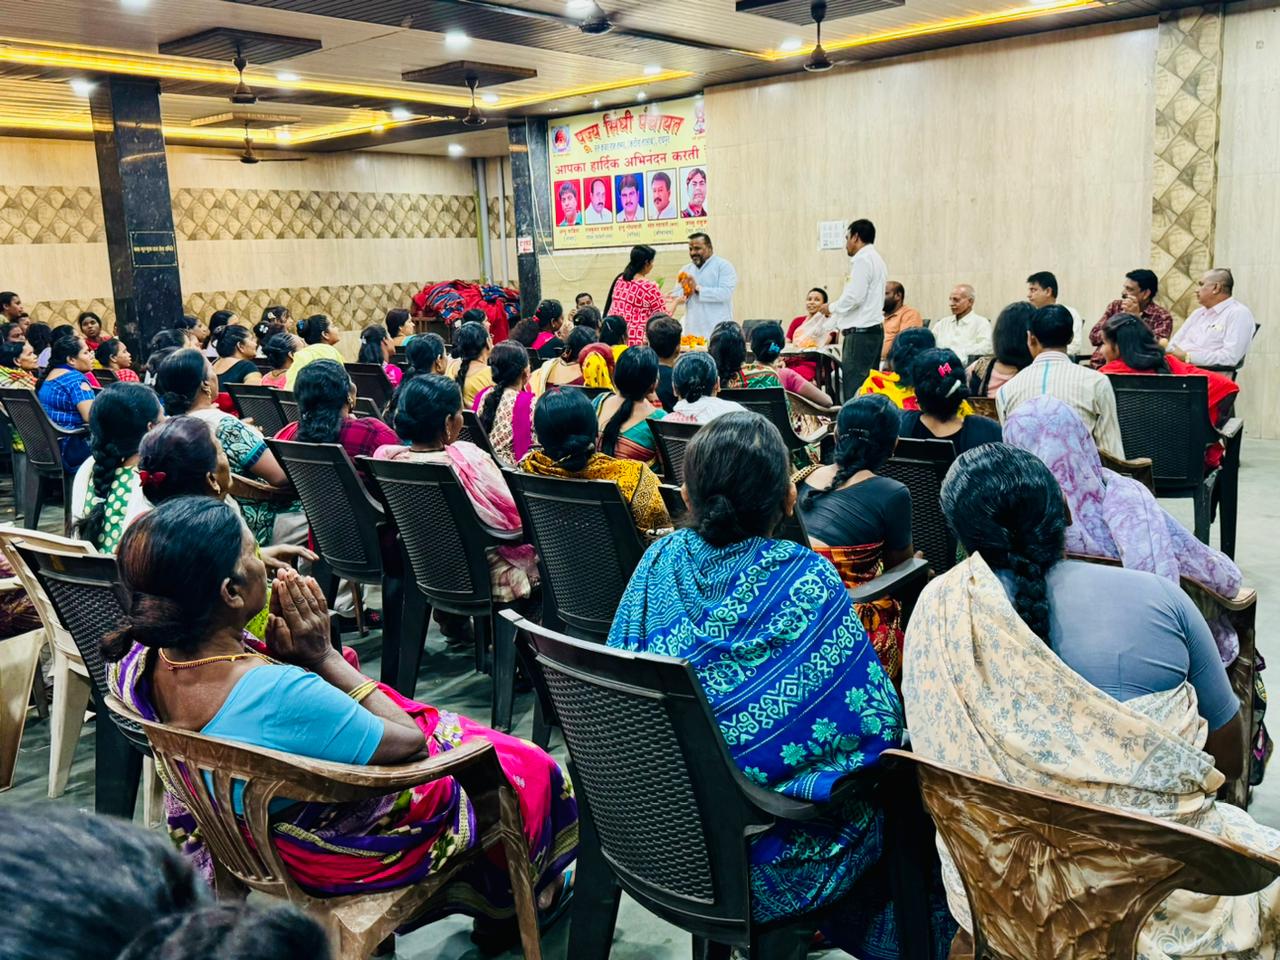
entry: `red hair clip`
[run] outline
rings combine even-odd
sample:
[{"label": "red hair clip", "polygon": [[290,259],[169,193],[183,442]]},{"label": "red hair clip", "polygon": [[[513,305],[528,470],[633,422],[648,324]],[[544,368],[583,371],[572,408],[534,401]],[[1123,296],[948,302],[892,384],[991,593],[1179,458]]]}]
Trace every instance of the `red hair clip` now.
[{"label": "red hair clip", "polygon": [[937,368],[940,375],[942,376],[946,376],[952,372],[952,368],[949,362],[946,362]]},{"label": "red hair clip", "polygon": [[148,487],[154,485],[162,484],[167,479],[167,473],[163,471],[157,471],[153,472],[145,470],[139,470],[139,480],[142,487]]}]

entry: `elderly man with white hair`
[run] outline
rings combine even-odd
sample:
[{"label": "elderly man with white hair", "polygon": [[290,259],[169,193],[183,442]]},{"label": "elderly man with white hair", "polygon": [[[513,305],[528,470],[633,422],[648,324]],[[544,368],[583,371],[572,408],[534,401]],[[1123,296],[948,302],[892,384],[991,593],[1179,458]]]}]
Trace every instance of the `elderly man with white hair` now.
[{"label": "elderly man with white hair", "polygon": [[968,357],[986,355],[992,353],[992,325],[988,319],[973,312],[975,292],[971,284],[963,283],[957,285],[951,292],[949,299],[950,316],[933,321],[929,328],[933,332],[938,349],[951,349],[966,363]]},{"label": "elderly man with white hair", "polygon": [[1236,367],[1243,361],[1255,333],[1256,325],[1252,311],[1233,296],[1234,278],[1228,268],[1215,268],[1206,272],[1200,279],[1197,290],[1197,298],[1201,306],[1190,315],[1168,342],[1167,352],[1184,361],[1199,366]]}]

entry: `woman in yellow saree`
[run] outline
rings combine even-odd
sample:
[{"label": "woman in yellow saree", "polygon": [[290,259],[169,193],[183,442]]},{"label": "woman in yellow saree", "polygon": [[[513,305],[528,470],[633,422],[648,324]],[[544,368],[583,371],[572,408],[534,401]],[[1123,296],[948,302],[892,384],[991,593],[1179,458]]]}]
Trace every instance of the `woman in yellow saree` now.
[{"label": "woman in yellow saree", "polygon": [[[1280,834],[1253,821],[1243,810],[1215,801],[1217,789],[1243,765],[1239,711],[1206,623],[1178,587],[1152,574],[1062,559],[1067,514],[1060,489],[1045,464],[1026,452],[1003,444],[988,444],[958,457],[942,489],[943,510],[970,557],[925,587],[907,631],[902,686],[908,727],[915,752],[969,772],[1070,798],[1176,822],[1261,850],[1280,850]],[[1143,928],[1138,955],[1143,960],[1201,957],[1274,958],[1280,953],[1280,880],[1254,894],[1217,898],[1177,890],[1155,910]],[[963,886],[945,849],[939,844],[950,909],[965,930],[972,927]]]}]

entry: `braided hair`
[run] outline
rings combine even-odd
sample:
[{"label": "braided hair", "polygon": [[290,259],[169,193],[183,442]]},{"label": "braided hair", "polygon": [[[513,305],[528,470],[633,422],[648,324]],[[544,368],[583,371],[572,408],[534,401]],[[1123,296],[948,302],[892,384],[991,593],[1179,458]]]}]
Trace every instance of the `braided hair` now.
[{"label": "braided hair", "polygon": [[722,547],[754,537],[770,537],[783,515],[790,486],[790,460],[779,430],[763,416],[755,412],[743,411],[723,415],[700,429],[688,446],[685,457],[685,483],[690,505],[688,525],[713,547]]},{"label": "braided hair", "polygon": [[610,313],[615,288],[620,279],[630,282],[645,269],[645,267],[653,262],[656,256],[656,252],[653,247],[641,244],[633,246],[630,252],[628,264],[620,274],[615,277],[610,286],[603,311],[606,315]]},{"label": "braided hair", "polygon": [[155,388],[161,399],[167,416],[177,416],[187,413],[194,403],[197,395],[212,375],[209,363],[200,351],[190,348],[175,351],[162,362],[156,374]]},{"label": "braided hair", "polygon": [[299,418],[296,439],[301,442],[316,443],[337,443],[347,405],[351,403],[352,383],[344,367],[335,361],[321,359],[306,365],[299,373],[295,381],[294,392],[298,406]]},{"label": "braided hair", "polygon": [[740,373],[746,357],[746,344],[741,326],[733,320],[720,322],[713,330],[707,346],[707,351],[717,366],[721,387],[727,387],[733,378]]},{"label": "braided hair", "polygon": [[148,430],[161,416],[161,405],[154,391],[149,387],[136,382],[117,382],[109,385],[102,391],[91,406],[89,424],[93,465],[91,479],[94,501],[92,508],[76,525],[76,536],[99,547],[105,526],[107,502],[117,473],[126,460],[138,453],[140,442]]},{"label": "braided hair", "polygon": [[616,392],[622,401],[602,430],[599,444],[601,452],[611,456],[615,455],[617,443],[622,426],[633,414],[636,404],[646,399],[654,389],[658,378],[659,367],[657,355],[651,348],[638,346],[627,349],[618,359],[614,371],[614,381]]},{"label": "braided hair", "polygon": [[594,408],[582,390],[571,387],[550,389],[540,398],[535,410],[534,423],[536,438],[548,457],[567,472],[576,473],[584,469],[591,457],[596,451],[597,423]]},{"label": "braided hair", "polygon": [[496,413],[503,393],[508,389],[515,389],[529,366],[529,353],[521,344],[509,340],[496,345],[491,352],[488,361],[494,383],[489,390],[479,413],[479,419],[487,432],[493,429]]},{"label": "braided hair", "polygon": [[1013,605],[1026,625],[1047,644],[1049,638],[1050,606],[1045,585],[1046,573],[1063,558],[1067,517],[1062,490],[1047,466],[1034,454],[1007,444],[993,443],[971,449],[956,459],[941,488],[941,504],[949,526],[969,554],[979,554],[995,570],[1010,570],[1014,578]]},{"label": "braided hair", "polygon": [[876,394],[854,397],[843,405],[837,418],[836,429],[836,444],[833,461],[838,468],[829,485],[820,491],[806,483],[803,487],[802,497],[805,507],[828,493],[841,489],[853,476],[864,470],[875,471],[881,468],[892,454],[898,438],[899,416],[896,406],[885,396]]},{"label": "braided hair", "polygon": [[681,356],[675,363],[672,373],[672,384],[675,394],[682,400],[692,403],[713,394],[718,383],[719,373],[715,360],[706,352],[696,351]]},{"label": "braided hair", "polygon": [[297,337],[286,332],[282,332],[273,335],[263,343],[264,353],[273,370],[284,370],[299,347],[300,342]]},{"label": "braided hair", "polygon": [[468,321],[460,326],[454,336],[452,356],[460,362],[455,377],[460,390],[465,391],[466,374],[472,361],[478,361],[489,345],[489,334],[481,322]]}]

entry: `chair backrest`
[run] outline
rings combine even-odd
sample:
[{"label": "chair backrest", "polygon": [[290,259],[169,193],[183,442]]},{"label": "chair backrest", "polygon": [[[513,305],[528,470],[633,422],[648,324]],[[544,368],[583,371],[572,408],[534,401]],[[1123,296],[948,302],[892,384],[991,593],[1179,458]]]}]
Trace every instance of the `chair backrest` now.
[{"label": "chair backrest", "polygon": [[629,506],[613,481],[543,477],[509,469],[504,472],[538,555],[547,607],[572,635],[603,641],[607,637],[618,605],[645,547],[636,529]]},{"label": "chair backrest", "polygon": [[488,435],[479,419],[478,415],[472,410],[465,409],[462,411],[463,423],[462,428],[457,439],[467,441],[472,443],[486,452],[497,462],[497,458]]},{"label": "chair backrest", "polygon": [[380,408],[371,398],[364,396],[358,396],[355,404],[353,408],[353,413],[357,416],[363,418],[383,419],[383,408]]},{"label": "chair backrest", "polygon": [[281,412],[286,422],[299,422],[300,416],[297,402],[292,391],[280,389],[276,391],[276,398],[279,404]]},{"label": "chair backrest", "polygon": [[1149,457],[1152,461],[1153,480],[1159,494],[1196,490],[1204,479],[1204,448],[1216,438],[1208,413],[1208,378],[1199,376],[1108,374],[1114,392],[1126,458]]},{"label": "chair backrest", "polygon": [[361,459],[362,465],[375,481],[397,527],[418,589],[425,595],[432,606],[465,616],[480,616],[489,614],[491,601],[490,573],[485,548],[494,542],[478,521],[468,493],[461,486],[450,466],[440,464]]},{"label": "chair backrest", "polygon": [[393,388],[380,364],[360,363],[346,363],[345,367],[356,389],[358,397],[369,397],[379,410],[384,408],[391,395]]},{"label": "chair backrest", "polygon": [[1175,889],[1220,896],[1238,896],[1260,890],[1280,874],[1280,858],[1181,825],[998,782],[900,751],[888,751],[885,755],[916,764],[923,799],[964,883],[974,924],[974,956],[1007,960],[1045,955],[1045,944],[1071,944],[1070,956],[1079,960],[1133,960],[1138,937],[1151,911]]},{"label": "chair backrest", "polygon": [[664,481],[668,484],[679,486],[684,482],[684,459],[687,446],[702,425],[694,423],[674,422],[668,419],[658,419],[648,418],[644,422],[648,425],[654,436]]},{"label": "chair backrest", "polygon": [[253,385],[241,383],[228,384],[226,388],[242,417],[251,418],[264,435],[270,437],[278,433],[287,423],[278,398],[279,390],[259,384]]},{"label": "chair backrest", "polygon": [[899,438],[894,454],[879,472],[884,476],[900,481],[909,489],[912,503],[912,533],[914,548],[923,551],[936,575],[951,568],[956,563],[956,540],[947,525],[940,503],[940,492],[943,480],[955,456],[953,444],[947,440],[923,440]]},{"label": "chair backrest", "polygon": [[976,414],[993,419],[998,419],[996,402],[994,398],[983,396],[974,396],[967,399]]},{"label": "chair backrest", "polygon": [[80,655],[70,635],[63,626],[48,596],[30,568],[15,548],[16,543],[23,542],[53,552],[86,556],[95,552],[91,543],[33,529],[29,530],[13,526],[2,526],[0,530],[0,550],[25,589],[52,643],[63,653],[79,661]]},{"label": "chair backrest", "polygon": [[100,368],[92,371],[96,379],[104,386],[118,381],[118,377],[116,372],[105,368]]},{"label": "chair backrest", "polygon": [[47,473],[61,472],[63,468],[58,438],[58,432],[40,403],[35,392],[26,388],[0,388],[0,402],[23,443],[29,464]]},{"label": "chair backrest", "polygon": [[383,559],[378,527],[385,521],[383,509],[366,491],[346,451],[338,444],[320,444],[269,439],[268,444],[301,499],[318,551],[328,566],[339,576],[365,583],[381,580]]},{"label": "chair backrest", "polygon": [[789,540],[806,547],[812,546],[799,509],[793,509],[792,514],[784,517],[775,531],[774,536],[779,539]]},{"label": "chair backrest", "polygon": [[561,724],[572,763],[575,790],[589,814],[605,858],[627,893],[653,912],[688,930],[718,927],[727,934],[724,943],[750,928],[750,896],[744,831],[761,820],[743,801],[741,779],[697,678],[687,661],[651,655],[628,653],[568,637],[527,621],[521,622]]},{"label": "chair backrest", "polygon": [[610,388],[604,387],[579,386],[575,388],[580,390],[586,395],[589,400],[593,400],[597,397],[603,395],[611,395],[614,391]]},{"label": "chair backrest", "polygon": [[[113,555],[92,554],[80,555],[58,552],[25,540],[12,544],[43,589],[59,622],[73,640],[90,679],[97,703],[102,704],[110,693],[106,676],[106,666],[101,646],[103,637],[117,626],[126,615],[128,601],[119,578],[116,559]],[[113,715],[122,734],[141,751],[149,752],[149,747],[140,727],[133,721]]]},{"label": "chair backrest", "polygon": [[731,389],[722,389],[718,395],[721,399],[737,402],[748,410],[762,415],[777,427],[787,447],[793,449],[804,446],[804,441],[797,437],[791,423],[786,391],[781,387],[769,387],[750,389],[739,388]]}]

